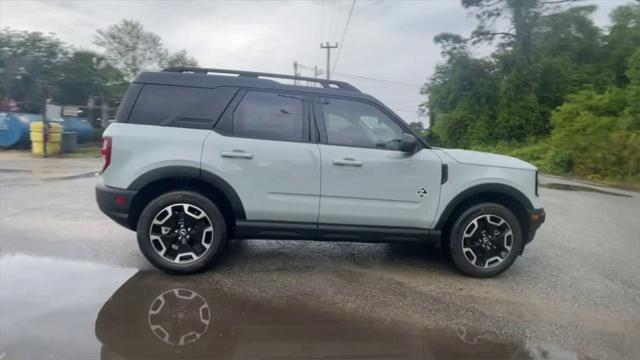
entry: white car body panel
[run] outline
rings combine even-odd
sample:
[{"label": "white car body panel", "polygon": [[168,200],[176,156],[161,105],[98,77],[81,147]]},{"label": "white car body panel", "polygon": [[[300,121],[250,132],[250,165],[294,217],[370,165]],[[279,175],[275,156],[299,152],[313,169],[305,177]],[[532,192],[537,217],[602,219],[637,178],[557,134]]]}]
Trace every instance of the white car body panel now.
[{"label": "white car body panel", "polygon": [[[492,157],[496,157],[496,166],[480,165],[461,163],[448,154],[450,150],[444,149],[433,149],[434,153],[438,154],[442,160],[448,167],[448,181],[441,188],[440,204],[437,218],[439,218],[447,205],[458,195],[464,191],[478,185],[487,184],[499,184],[508,186],[517,190],[523,194],[531,203],[534,209],[542,208],[542,203],[539,197],[535,195],[535,167],[523,161],[523,168],[514,168],[506,166],[504,159],[510,157],[499,155],[470,151],[466,161],[472,161],[470,156],[478,154],[485,163]],[[514,165],[513,161],[506,164]],[[435,226],[437,221],[430,226]]]},{"label": "white car body panel", "polygon": [[502,167],[535,171],[536,167],[522,160],[512,157],[504,155],[469,150],[457,149],[436,149],[444,152],[456,161],[463,164],[491,166],[496,167]]},{"label": "white car body panel", "polygon": [[[241,200],[248,220],[299,222],[316,222],[318,218],[320,189],[320,159],[318,145],[313,143],[278,141],[223,136],[211,130],[202,148],[202,169],[220,177],[229,183],[234,188]],[[222,152],[242,151],[253,156],[251,159],[222,157]]]},{"label": "white car body panel", "polygon": [[[242,202],[247,220],[403,227],[431,229],[435,227],[448,204],[460,193],[477,185],[488,184],[501,184],[516,189],[527,197],[535,209],[542,208],[542,201],[535,194],[535,167],[523,161],[506,156],[464,150],[424,149],[410,156],[403,152],[298,142],[275,141],[224,136],[214,131],[160,126],[112,123],[103,135],[113,137],[111,164],[103,174],[104,185],[125,190],[140,176],[154,169],[172,166],[200,168],[225,180],[233,187]],[[333,165],[333,159],[354,158],[363,163],[360,167]],[[223,157],[221,153],[241,150],[253,155],[252,159]],[[448,165],[448,181],[441,186],[441,164]],[[422,199],[416,192],[423,187],[428,193]]]},{"label": "white car body panel", "polygon": [[[413,155],[397,151],[329,145],[321,144],[320,149],[322,157],[322,175],[319,223],[426,228],[431,224],[436,215],[439,201],[441,173],[441,161],[430,149],[424,149]],[[359,166],[334,164],[334,161],[346,158],[359,162]],[[417,191],[422,188],[428,192],[421,198]]]},{"label": "white car body panel", "polygon": [[117,188],[126,189],[140,176],[154,169],[170,166],[182,166],[199,168],[202,145],[209,132],[196,129],[120,123],[111,123],[103,134],[112,137],[112,143],[111,164],[103,174],[104,185]]}]

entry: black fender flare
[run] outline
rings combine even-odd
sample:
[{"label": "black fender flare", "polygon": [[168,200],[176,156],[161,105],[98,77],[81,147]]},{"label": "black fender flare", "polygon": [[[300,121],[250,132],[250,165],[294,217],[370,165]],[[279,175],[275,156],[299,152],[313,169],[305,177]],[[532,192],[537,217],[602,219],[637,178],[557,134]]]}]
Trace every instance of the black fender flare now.
[{"label": "black fender flare", "polygon": [[488,193],[496,193],[508,196],[518,202],[523,207],[525,211],[535,210],[530,200],[519,190],[509,185],[498,183],[487,183],[485,184],[476,185],[466,189],[454,197],[446,206],[439,218],[435,228],[441,230],[445,225],[457,207],[465,201],[477,195]]},{"label": "black fender flare", "polygon": [[147,185],[158,180],[177,177],[194,178],[202,181],[218,189],[227,199],[237,220],[245,220],[246,216],[242,202],[234,188],[226,181],[219,176],[210,172],[195,167],[187,166],[167,166],[153,169],[141,175],[132,182],[126,190],[131,190],[138,191]]}]

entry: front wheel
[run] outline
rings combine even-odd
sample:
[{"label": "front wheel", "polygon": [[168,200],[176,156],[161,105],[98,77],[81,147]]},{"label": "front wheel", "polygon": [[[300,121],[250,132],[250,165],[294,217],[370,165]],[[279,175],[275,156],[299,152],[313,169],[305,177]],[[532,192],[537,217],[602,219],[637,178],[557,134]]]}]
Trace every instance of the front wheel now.
[{"label": "front wheel", "polygon": [[159,269],[169,273],[178,274],[188,274],[201,271],[216,260],[222,252],[226,243],[226,225],[223,215],[215,204],[208,198],[198,193],[191,191],[174,191],[162,195],[150,202],[143,211],[138,222],[137,231],[138,244],[142,252],[149,262]]},{"label": "front wheel", "polygon": [[496,276],[510,267],[522,250],[523,242],[521,227],[515,215],[508,209],[501,205],[493,203],[482,203],[471,207],[462,213],[451,227],[449,243],[449,250],[455,264],[460,271],[469,276],[482,278]]}]

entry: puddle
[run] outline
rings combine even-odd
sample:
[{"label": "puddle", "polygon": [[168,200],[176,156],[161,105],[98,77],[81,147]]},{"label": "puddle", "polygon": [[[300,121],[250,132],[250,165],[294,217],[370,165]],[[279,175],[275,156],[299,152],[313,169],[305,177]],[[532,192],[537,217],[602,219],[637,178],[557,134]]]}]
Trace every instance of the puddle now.
[{"label": "puddle", "polygon": [[313,307],[290,298],[276,304],[267,302],[227,289],[217,281],[215,274],[186,277],[172,277],[153,271],[140,271],[93,264],[7,254],[0,258],[0,281],[2,285],[0,315],[0,353],[8,359],[87,359],[91,358],[108,359],[270,358],[459,358],[524,359],[539,358],[540,348],[529,348],[518,342],[498,338],[493,335],[458,326],[441,329],[419,328],[402,328],[380,321],[356,318],[352,315]]},{"label": "puddle", "polygon": [[626,197],[631,197],[630,195],[622,193],[613,192],[587,186],[569,184],[557,183],[547,183],[538,185],[542,188],[546,188],[558,190],[571,191],[581,191],[598,193],[615,196]]}]

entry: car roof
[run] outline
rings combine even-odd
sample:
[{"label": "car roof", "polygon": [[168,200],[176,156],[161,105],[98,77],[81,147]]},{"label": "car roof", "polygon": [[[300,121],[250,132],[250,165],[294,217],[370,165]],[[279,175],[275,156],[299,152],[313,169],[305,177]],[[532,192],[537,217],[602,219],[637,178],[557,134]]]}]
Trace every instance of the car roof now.
[{"label": "car roof", "polygon": [[[135,78],[134,83],[153,84],[210,88],[225,86],[245,87],[300,92],[320,95],[358,98],[378,102],[375,98],[362,92],[350,84],[340,81],[311,78],[287,75],[219,69],[187,68],[169,68],[159,72],[143,72]],[[273,79],[285,79],[318,84],[323,87],[283,84]]]}]

